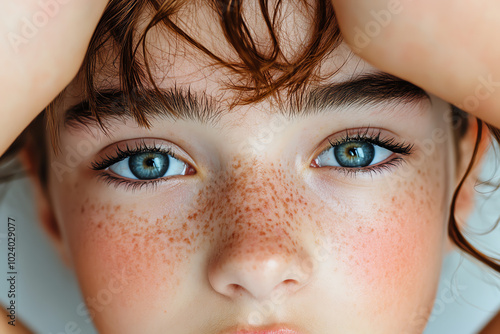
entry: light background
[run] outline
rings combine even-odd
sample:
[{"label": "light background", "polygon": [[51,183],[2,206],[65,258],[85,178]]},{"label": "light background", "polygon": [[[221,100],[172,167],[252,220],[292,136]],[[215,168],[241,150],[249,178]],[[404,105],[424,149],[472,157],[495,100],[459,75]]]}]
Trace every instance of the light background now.
[{"label": "light background", "polygon": [[[72,272],[63,266],[54,250],[40,228],[35,213],[30,184],[28,179],[22,178],[0,186],[0,272],[4,273],[4,278],[0,279],[0,302],[5,306],[7,302],[7,241],[6,237],[8,216],[16,220],[16,258],[18,275],[16,300],[18,316],[37,333],[51,334],[82,333],[96,333],[89,319],[81,309],[82,301],[75,278]],[[445,260],[439,289],[434,307],[425,334],[468,334],[475,333],[487,323],[500,307],[500,280],[498,276],[463,257],[457,252],[453,252]],[[478,196],[476,209],[469,222],[471,231],[483,251],[486,246],[500,254],[500,227],[488,234],[479,237],[476,232],[486,232],[493,226],[500,213],[500,190],[487,200],[482,196]],[[500,177],[493,177],[493,173],[498,169],[493,150],[489,151],[482,178],[496,180],[500,184]],[[15,167],[15,162],[6,168]]]}]

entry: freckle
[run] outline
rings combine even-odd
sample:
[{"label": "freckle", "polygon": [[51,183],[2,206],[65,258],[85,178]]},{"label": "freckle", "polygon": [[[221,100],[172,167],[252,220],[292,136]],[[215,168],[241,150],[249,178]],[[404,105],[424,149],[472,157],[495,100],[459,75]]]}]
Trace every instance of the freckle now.
[{"label": "freckle", "polygon": [[[190,255],[203,243],[217,244],[218,247],[226,247],[227,253],[234,258],[252,255],[257,259],[274,254],[278,251],[285,256],[292,256],[300,250],[301,227],[310,228],[312,223],[321,224],[315,213],[326,211],[322,209],[313,211],[314,203],[308,203],[298,190],[307,191],[299,178],[295,179],[279,166],[256,171],[253,164],[246,165],[240,160],[236,160],[229,166],[234,169],[227,174],[218,175],[195,195],[192,203],[187,204],[190,209],[180,210],[171,216],[164,214],[162,219],[155,217],[150,218],[136,210],[128,211],[118,206],[102,206],[99,210],[105,211],[100,214],[104,221],[96,226],[104,231],[100,233],[101,242],[115,247],[106,253],[114,265],[133,265],[141,268],[138,272],[147,276],[147,268],[154,270],[156,265],[173,274],[178,272],[177,266],[187,266]],[[177,278],[167,279],[173,286]],[[156,278],[155,284],[162,284],[160,279]],[[169,277],[167,271],[161,278]],[[145,258],[151,259],[142,263]],[[117,216],[112,214],[113,208]],[[146,281],[143,285],[146,290]]]},{"label": "freckle", "polygon": [[238,169],[241,167],[241,162],[239,159],[237,164],[234,164],[232,165],[233,169],[237,170]]}]

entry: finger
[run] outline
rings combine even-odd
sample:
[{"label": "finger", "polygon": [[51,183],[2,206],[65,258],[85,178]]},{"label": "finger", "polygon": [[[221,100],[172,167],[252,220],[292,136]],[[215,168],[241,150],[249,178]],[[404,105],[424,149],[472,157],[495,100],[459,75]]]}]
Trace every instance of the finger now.
[{"label": "finger", "polygon": [[500,77],[500,43],[493,43],[497,39],[495,31],[500,30],[500,2],[492,0],[484,0],[480,2],[465,3],[448,0],[435,1],[427,0],[418,1],[404,0],[332,0],[334,5],[343,36],[354,52],[379,69],[407,80],[475,115],[496,126],[500,126]]}]

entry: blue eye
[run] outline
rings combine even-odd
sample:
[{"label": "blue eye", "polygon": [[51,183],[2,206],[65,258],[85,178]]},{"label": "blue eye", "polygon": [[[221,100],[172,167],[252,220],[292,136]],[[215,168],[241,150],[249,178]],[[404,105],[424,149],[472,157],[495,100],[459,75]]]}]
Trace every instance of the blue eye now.
[{"label": "blue eye", "polygon": [[321,153],[316,160],[316,162],[320,167],[327,166],[334,166],[350,168],[361,168],[377,164],[384,161],[394,153],[389,150],[373,144],[363,141],[349,141],[347,142],[335,145]]},{"label": "blue eye", "polygon": [[168,154],[156,152],[144,152],[135,154],[109,166],[109,169],[120,176],[132,179],[147,180],[155,179],[168,176],[179,175],[183,175],[186,169],[187,164],[179,160]]},{"label": "blue eye", "polygon": [[110,155],[106,154],[105,157],[97,161],[92,162],[90,168],[97,171],[103,171],[97,176],[109,184],[117,186],[121,185],[125,186],[127,190],[135,190],[150,186],[154,187],[164,179],[172,176],[183,175],[192,175],[197,173],[188,163],[176,158],[174,154],[170,148],[164,148],[155,144],[150,145],[143,142],[135,143],[131,148],[127,143],[125,148],[115,147],[115,153]]}]

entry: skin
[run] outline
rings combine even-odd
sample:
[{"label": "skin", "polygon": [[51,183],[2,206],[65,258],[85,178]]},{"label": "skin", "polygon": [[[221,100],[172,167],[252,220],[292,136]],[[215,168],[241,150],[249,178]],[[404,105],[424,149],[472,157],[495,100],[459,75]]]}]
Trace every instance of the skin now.
[{"label": "skin", "polygon": [[[446,0],[441,1],[425,0],[421,1],[401,0],[332,0],[344,38],[356,53],[373,65],[382,70],[407,80],[495,126],[500,128],[500,115],[497,111],[500,104],[500,93],[499,87],[500,70],[498,59],[500,55],[500,46],[494,42],[498,37],[497,32],[500,27],[500,2],[493,0],[483,0],[474,2]],[[367,28],[373,30],[367,43],[359,38],[360,30],[365,33]]]},{"label": "skin", "polygon": [[52,0],[45,1],[28,0],[19,2],[2,1],[0,5],[0,34],[2,38],[0,45],[0,61],[2,65],[2,79],[0,83],[0,97],[4,103],[0,111],[0,118],[3,124],[0,138],[0,152],[3,154],[14,140],[26,127],[57,95],[74,78],[80,67],[92,35],[107,3],[103,0]]},{"label": "skin", "polygon": [[[371,64],[384,71],[409,81],[498,128],[500,127],[500,92],[499,88],[500,68],[497,63],[500,56],[500,46],[495,42],[500,24],[500,2],[493,0],[485,0],[470,2],[459,2],[451,0],[436,1],[430,0],[417,1],[405,0],[332,0],[343,36],[354,52]],[[359,36],[370,25],[375,25],[376,32],[363,42]],[[488,330],[497,328],[494,318]],[[378,21],[373,14],[379,17],[383,17],[383,21]],[[500,318],[500,311],[495,318]]]},{"label": "skin", "polygon": [[500,314],[498,314],[491,319],[491,320],[480,333],[481,334],[492,334],[497,333],[500,329]]},{"label": "skin", "polygon": [[[500,4],[494,0],[485,0],[461,3],[451,0],[438,1],[382,0],[332,0],[344,38],[357,54],[379,69],[410,81],[445,100],[458,106],[495,126],[500,128],[500,116],[496,111],[500,103],[500,91],[497,84],[500,72],[497,60],[500,56],[499,43],[493,43],[500,28]],[[93,31],[107,3],[103,0],[73,0],[62,4],[57,15],[51,16],[47,24],[32,38],[27,39],[28,43],[14,44],[5,40],[0,55],[3,64],[10,64],[3,69],[0,89],[3,105],[0,114],[3,124],[10,124],[0,132],[0,152],[4,153],[17,136],[66,85],[77,73]],[[39,1],[28,0],[2,5],[0,35],[7,36],[13,32],[19,32],[19,23],[24,18],[30,19],[40,8]],[[361,47],[356,43],[356,28],[362,29],[375,20],[371,11],[380,12],[395,7],[397,12],[391,13],[388,24],[370,39],[370,43]],[[485,91],[479,77],[495,82],[492,90]],[[464,103],[474,97],[478,91],[480,95],[477,105]],[[65,57],[60,57],[60,50],[64,50]],[[34,85],[25,85],[31,81]]]},{"label": "skin", "polygon": [[[178,333],[217,333],[225,327],[247,321],[259,302],[264,303],[276,292],[283,301],[264,314],[263,323],[290,322],[309,333],[329,333],[333,327],[336,331],[418,332],[424,322],[412,318],[422,309],[431,310],[445,243],[446,210],[454,184],[453,154],[450,140],[437,145],[435,152],[418,165],[409,156],[403,177],[397,169],[369,177],[347,177],[338,171],[310,167],[310,158],[330,135],[348,128],[370,125],[392,131],[408,142],[430,138],[432,128],[447,126],[438,110],[430,110],[428,104],[414,123],[395,127],[394,118],[373,116],[361,121],[361,114],[384,112],[366,109],[360,114],[351,113],[287,123],[286,128],[259,154],[243,155],[239,148],[242,142],[270,122],[264,111],[256,110],[245,115],[246,108],[221,118],[225,135],[217,136],[218,130],[184,122],[157,122],[149,132],[130,124],[117,126],[113,138],[100,137],[97,141],[89,136],[64,133],[61,142],[73,148],[83,139],[91,141],[96,148],[82,164],[64,176],[62,183],[52,174],[49,189],[55,219],[59,228],[64,250],[76,272],[87,302],[97,298],[97,306],[91,302],[97,328],[104,333],[162,332],[167,328]],[[187,153],[178,157],[192,158],[197,174],[168,180],[154,191],[126,192],[100,182],[86,169],[87,163],[102,148],[117,142],[142,137],[158,138],[179,145]],[[107,301],[102,291],[109,288],[112,278],[126,275],[126,284]],[[242,118],[246,125],[230,127],[231,123]],[[314,257],[324,247],[325,259]],[[139,316],[144,322],[124,321]],[[49,160],[64,162],[63,155]],[[436,102],[437,108],[444,109],[447,104]],[[239,285],[237,292],[230,289],[230,284]],[[204,303],[209,303],[215,307],[207,310]],[[312,309],[304,315],[303,308]]]},{"label": "skin", "polygon": [[[2,333],[13,334],[29,334],[33,332],[26,327],[25,327],[23,323],[16,318],[15,326],[10,325],[7,321],[4,321],[0,323],[0,329]],[[6,309],[2,307],[1,312],[0,310],[0,315],[5,319],[10,316]]]},{"label": "skin", "polygon": [[[413,10],[407,10],[402,13],[404,15],[398,16],[401,19],[393,20],[387,29],[384,29],[379,38],[373,39],[371,45],[356,52],[372,64],[385,71],[396,75],[415,83],[429,91],[447,100],[455,103],[459,105],[462,104],[465,99],[472,94],[474,94],[478,84],[477,81],[477,77],[478,73],[485,75],[483,76],[493,75],[494,80],[497,78],[498,66],[496,65],[498,57],[497,43],[491,43],[491,41],[495,36],[495,32],[498,31],[498,25],[500,20],[493,18],[488,20],[484,20],[484,12],[495,13],[500,12],[493,6],[498,6],[495,1],[477,1],[473,3],[468,3],[466,7],[455,11],[453,16],[449,15],[449,8],[456,8],[456,3],[451,1],[442,1],[438,2],[434,1],[419,1],[418,3],[412,2],[404,3],[405,6],[411,5]],[[26,52],[21,57],[17,54],[14,54],[12,48],[5,49],[0,53],[4,59],[3,63],[7,63],[14,66],[6,66],[2,74],[3,82],[9,85],[3,85],[0,90],[3,92],[2,99],[4,106],[1,112],[2,124],[9,124],[9,126],[2,129],[1,133],[2,133],[0,149],[1,149],[3,153],[10,143],[12,143],[19,132],[28,125],[28,124],[48,102],[52,100],[55,96],[77,72],[80,62],[82,58],[92,31],[104,7],[105,2],[100,2],[96,1],[93,5],[89,6],[89,1],[72,1],[71,4],[67,3],[68,10],[63,11],[55,18],[51,19],[50,24],[37,35],[36,39],[36,43],[29,43],[30,49],[26,48]],[[150,227],[151,215],[155,215],[158,213],[150,213],[147,217],[144,207],[146,206],[142,203],[140,211],[131,204],[131,201],[127,204],[124,198],[115,196],[106,198],[109,202],[109,198],[119,199],[120,204],[108,203],[104,201],[99,202],[99,204],[88,202],[80,205],[80,214],[77,210],[73,213],[77,216],[69,216],[68,211],[70,210],[61,208],[63,201],[60,199],[65,191],[68,196],[72,195],[73,200],[76,196],[74,191],[70,191],[68,187],[63,187],[59,184],[59,191],[53,184],[52,186],[51,194],[59,194],[59,200],[53,202],[53,205],[47,201],[47,194],[42,193],[38,186],[38,205],[41,215],[41,219],[54,241],[54,245],[60,248],[63,255],[72,266],[77,266],[75,252],[80,249],[76,249],[74,245],[71,251],[70,248],[69,243],[80,241],[83,236],[76,237],[73,230],[73,239],[70,241],[70,227],[63,227],[74,222],[91,222],[93,216],[95,220],[102,219],[102,217],[106,218],[106,214],[114,215],[113,219],[109,219],[105,222],[114,227],[114,233],[110,226],[108,229],[111,236],[117,234],[121,223],[126,221],[125,217],[122,220],[121,216],[128,215],[128,220],[133,220],[136,218],[132,223],[147,219]],[[343,248],[339,246],[343,241],[346,246],[347,244],[353,247],[348,247],[353,256],[360,256],[352,259],[366,258],[366,254],[371,255],[378,259],[385,258],[387,267],[391,267],[390,264],[392,260],[397,260],[398,254],[394,255],[391,251],[393,243],[395,248],[400,247],[402,243],[396,243],[393,238],[388,238],[386,233],[386,239],[382,238],[383,234],[380,229],[375,229],[368,234],[367,235],[373,234],[386,242],[383,256],[379,256],[376,254],[383,254],[377,250],[383,249],[382,243],[372,244],[366,244],[363,247],[355,245],[362,245],[362,243],[355,243],[358,241],[369,241],[374,243],[373,239],[366,237],[363,240],[360,233],[363,231],[370,231],[370,229],[366,230],[360,229],[362,231],[357,234],[353,231],[354,227],[352,227],[343,234],[337,231],[338,235],[343,237],[339,239],[332,237],[332,233],[336,232],[331,223],[326,226],[330,228],[320,228],[321,224],[314,225],[316,229],[309,227],[309,233],[316,236],[322,233],[327,236],[329,240],[333,239],[335,247],[334,248],[337,252],[335,258],[326,262],[329,264],[324,266],[332,268],[334,266],[341,268],[341,270],[335,270],[335,275],[339,275],[337,279],[340,281],[353,278],[353,275],[349,276],[348,274],[349,270],[354,271],[357,267],[359,271],[364,270],[370,275],[367,277],[376,277],[376,270],[371,269],[370,265],[373,261],[367,262],[361,262],[366,268],[361,269],[362,266],[355,267],[352,262],[345,260],[345,256],[349,256],[345,249],[343,253],[338,250]],[[102,325],[106,320],[111,321],[117,319],[121,316],[119,323],[124,323],[122,319],[132,319],[125,314],[119,314],[124,311],[122,310],[117,311],[117,308],[113,308],[114,305],[121,300],[132,300],[135,292],[136,295],[138,290],[142,287],[143,290],[152,289],[145,283],[139,283],[140,279],[138,278],[134,281],[137,281],[133,286],[128,282],[133,282],[135,273],[130,273],[130,279],[127,274],[115,269],[115,272],[119,273],[114,281],[111,279],[113,278],[107,270],[100,270],[98,271],[102,273],[104,278],[102,282],[95,282],[98,280],[94,277],[90,277],[83,275],[81,278],[82,281],[88,281],[86,297],[97,297],[99,291],[112,291],[113,298],[111,303],[105,305],[104,310],[96,312],[96,321],[101,323],[100,327],[105,329],[105,325]],[[384,9],[387,4],[385,1],[371,1],[351,0],[347,1],[335,0],[334,3],[344,36],[351,46],[355,46],[354,39],[354,30],[352,30],[354,24],[358,24],[362,26],[374,19],[368,15],[370,9]],[[494,125],[499,126],[498,113],[491,112],[491,110],[495,110],[498,104],[498,92],[496,89],[491,97],[480,101],[481,105],[476,109],[467,110],[477,116],[489,121]],[[323,284],[316,283],[314,286],[310,281],[306,280],[309,283],[301,285],[303,288],[298,291],[295,297],[288,296],[288,298],[296,298],[298,293],[302,290],[309,288],[309,291],[314,288],[318,291],[328,285],[328,289],[320,292],[321,296],[325,296],[325,292],[333,293],[332,287],[338,289],[337,285],[333,285],[331,278],[332,276],[331,271],[328,276],[329,280],[325,284],[324,274],[323,274],[326,269],[320,267],[324,269],[315,271],[309,275],[312,277],[320,277],[311,281],[313,282],[323,282]],[[235,245],[230,243],[229,243],[229,236],[223,245],[229,244],[231,247],[227,246],[211,246],[207,243],[205,248],[199,248],[191,254],[191,260],[195,255],[192,254],[206,254],[204,255],[198,255],[198,258],[206,259],[211,258],[209,254],[222,254],[217,258],[222,259],[227,259],[232,253],[226,253],[226,248],[234,249]],[[329,206],[325,204],[326,208],[318,205],[317,207],[312,206],[313,201],[308,201],[307,207],[300,202],[295,207],[300,208],[303,206],[307,208],[308,212],[314,212],[316,217],[316,211],[311,210],[321,208],[322,213],[315,219],[324,218],[324,222],[332,221],[332,212],[334,213],[333,217],[337,217],[338,215],[338,211],[331,208],[335,205],[333,198]],[[22,6],[13,11],[11,10],[5,10],[0,11],[6,15],[5,19],[0,20],[2,22],[11,22],[9,20],[17,16],[13,13],[18,13],[17,17],[29,17],[33,12],[32,8],[38,4],[33,0],[30,8],[30,2],[24,1]],[[201,273],[203,274],[194,275],[190,281],[183,278],[184,286],[189,282],[195,282],[198,287],[200,282],[204,281],[205,293],[207,289],[215,296],[223,295],[223,293],[212,291],[218,291],[210,284],[215,280],[209,281],[210,285],[207,283],[206,272]],[[428,43],[428,37],[423,32],[426,30],[421,27],[425,27],[428,22],[420,19],[423,12],[433,23],[433,31],[442,32],[431,35],[437,38],[433,43]],[[289,238],[289,239],[284,238],[281,244],[283,247],[280,249],[290,250],[294,244],[291,240],[300,239],[294,243],[301,245],[304,243],[301,232],[305,231],[301,230],[300,234],[298,230],[294,230],[294,239]],[[123,260],[125,254],[131,254],[134,260],[139,253],[139,249],[132,252],[124,253],[121,255],[115,255],[117,254],[116,250],[108,252],[114,261],[107,264],[107,265],[112,264],[122,265],[123,263],[128,261]],[[41,89],[37,78],[44,74],[39,72],[39,69],[50,69],[47,73],[51,73],[54,77],[49,80],[45,77],[44,82],[51,82],[51,84],[44,87],[47,89]],[[93,237],[91,236],[91,231],[89,227],[89,232],[85,235],[88,239],[90,244],[85,247],[91,248],[91,245],[101,245],[105,248],[106,241],[101,237],[100,244],[98,243],[99,237],[97,237],[95,232]],[[274,179],[276,174],[274,173],[279,173],[282,167],[274,165],[262,164],[268,169],[263,169],[262,174],[266,171],[273,176],[269,179]],[[307,187],[310,183],[303,186],[307,189],[301,189],[304,191],[302,197],[298,196],[301,200],[307,195],[313,195],[322,192],[319,190],[323,190],[326,193],[325,189],[315,189],[311,186]],[[230,184],[236,182],[236,178],[229,178],[224,179],[215,185],[215,181],[212,186],[212,189],[218,189],[217,187],[225,188],[224,184]],[[136,239],[135,244],[138,245],[147,241],[149,246],[154,245],[158,245],[159,241],[152,243],[153,239],[147,239],[144,233],[140,238]],[[352,284],[353,287],[358,287],[358,291],[362,291],[364,286],[367,291],[371,284],[359,282],[359,277],[364,277],[360,275],[357,280],[352,280],[357,284]],[[412,192],[408,191],[407,190],[406,197],[396,197],[402,201],[407,198],[408,202],[404,202],[405,207],[402,211],[406,213],[406,207],[407,203],[416,203],[411,196]],[[320,310],[314,310],[320,312],[326,310],[326,308],[320,307],[316,304],[319,297],[315,299],[310,298],[313,302],[306,305],[307,309],[311,309],[311,304]],[[397,212],[391,214],[390,209],[387,209],[386,215],[388,219],[400,221],[397,217]],[[239,261],[244,258],[245,253],[250,256],[250,251],[239,251],[234,253],[239,255]],[[13,30],[8,26],[2,26],[2,36],[6,36],[7,33]],[[259,200],[251,197],[248,202],[250,206],[256,206]],[[61,49],[66,50],[65,54],[67,57],[61,58],[55,57]],[[460,203],[470,206],[470,197],[465,196]],[[24,154],[24,158],[28,166],[32,165],[29,154]],[[410,36],[413,43],[412,48],[409,50],[406,36]],[[184,292],[189,291],[187,294],[195,295],[198,301],[199,295],[191,290],[184,288]],[[288,181],[295,185],[302,180],[295,175],[295,179]],[[75,179],[84,180],[83,175],[72,175],[71,180]],[[303,309],[299,306],[306,306],[305,302],[296,301],[297,309]],[[357,298],[350,300],[351,304],[355,300],[360,302],[367,301],[357,295]],[[171,269],[164,269],[163,272],[175,269],[175,268],[179,269],[179,264],[176,264],[177,267],[171,266],[172,265],[166,266]],[[473,47],[463,48],[464,44],[469,45],[473,39],[476,43]],[[125,204],[130,206],[126,209],[133,210],[134,215],[129,215],[130,213],[125,210],[123,206]],[[193,216],[198,213],[192,207],[193,214],[191,220],[199,218],[199,215]],[[165,231],[176,232],[173,223],[170,228],[166,228]],[[272,246],[267,246],[264,244],[261,254],[265,254],[264,249],[270,250]],[[421,55],[423,54],[427,54],[430,56],[422,57],[408,57],[408,55]],[[417,191],[413,196],[417,200],[423,195]],[[259,214],[264,215],[259,211],[250,209],[250,211],[258,217]],[[38,84],[28,87],[24,84],[27,82],[34,82]],[[80,183],[72,182],[75,186],[79,183],[80,190],[85,183],[82,180]],[[352,290],[339,289],[342,295],[348,292],[352,292]],[[233,204],[238,200],[240,200],[242,195],[238,195],[232,200],[236,201],[230,203]],[[363,322],[373,318],[377,318],[377,315],[372,315],[371,318],[365,316]],[[199,187],[203,189],[209,189],[208,182]],[[213,251],[206,253],[199,253],[201,249],[208,249]],[[190,312],[185,312],[182,314],[191,314],[198,310],[190,308]],[[305,219],[305,215],[303,212],[299,217],[293,220]],[[361,214],[358,214],[355,218],[362,222],[363,218]],[[247,241],[247,243],[240,243],[238,247],[245,247],[251,241]],[[409,237],[411,231],[407,229],[403,235]],[[239,301],[231,299],[232,302],[231,307],[237,304]],[[339,316],[342,313],[336,313],[343,321],[350,318]],[[101,228],[97,227],[95,228],[99,231],[108,227],[101,225]],[[380,267],[373,265],[374,268],[382,268],[381,261],[377,261]],[[273,156],[273,161],[280,160],[280,156]],[[143,266],[151,266],[154,264],[144,264],[145,260],[140,263]],[[240,193],[243,188],[249,190],[248,186],[240,186]],[[285,194],[289,192],[280,188],[281,194]],[[442,20],[443,17],[450,18],[456,18],[453,20]],[[249,244],[248,249],[252,249],[255,255],[256,249],[250,246]],[[86,274],[88,275],[92,272],[98,272],[94,268]],[[102,265],[103,259],[94,260]],[[108,315],[113,314],[115,315],[110,318],[105,317],[104,314]],[[323,319],[331,319],[333,321],[331,314]],[[248,164],[242,163],[242,165],[248,170]],[[432,180],[427,180],[423,185],[427,185],[427,181],[430,185]],[[326,326],[326,324],[322,323],[317,325],[319,327]],[[465,34],[459,32],[463,29],[467,29]],[[378,220],[383,219],[383,215],[380,213]],[[74,47],[68,47],[69,43],[74,43]],[[246,232],[257,232],[247,228]],[[320,332],[325,328],[318,328],[316,332]],[[440,49],[434,48],[437,44],[442,47]],[[91,213],[88,211],[82,211],[87,206]],[[182,240],[178,239],[175,244],[180,244]],[[25,69],[22,76],[19,69]],[[97,200],[98,198],[93,193],[92,198]],[[185,245],[180,249],[188,249],[189,247]],[[137,265],[133,266],[133,270],[139,269]],[[406,189],[410,188],[410,184],[405,184]],[[356,318],[356,322],[361,328],[363,325],[359,323]],[[489,9],[485,10],[482,6],[489,6]],[[475,24],[476,20],[480,20],[481,24]],[[405,22],[412,22],[412,25],[406,25]],[[240,162],[235,160],[235,165],[238,166]],[[123,244],[123,239],[120,239],[119,245]],[[104,285],[106,280],[112,284]],[[289,318],[300,319],[300,317],[294,317],[290,316]],[[90,189],[86,189],[86,194],[90,193]],[[356,194],[356,199],[360,198],[360,194]],[[345,202],[347,200],[348,196],[343,196]],[[85,264],[85,260],[81,260],[82,266]],[[165,249],[164,244],[159,244],[163,246],[159,249]],[[400,321],[395,321],[395,328]],[[107,245],[108,249],[112,248],[111,244]],[[155,273],[162,274],[161,269]],[[222,310],[220,314],[230,314],[230,312],[223,313]],[[329,333],[335,324],[336,326],[338,322],[331,326]],[[75,52],[75,54],[69,55],[68,52]],[[454,62],[449,62],[448,59],[454,59]],[[34,67],[30,66],[30,64],[38,64]],[[124,249],[126,245],[122,245],[120,249]],[[118,259],[120,256],[122,259],[122,264]],[[387,299],[378,299],[377,302],[382,301]],[[397,208],[396,203],[391,209]],[[239,235],[247,236],[247,234],[240,233]],[[336,206],[342,208],[339,202]],[[283,214],[279,217],[286,217],[286,214]],[[211,229],[210,231],[211,235],[215,235]],[[308,230],[306,229],[304,235],[307,235]],[[383,290],[384,286],[382,285],[379,290]],[[30,96],[30,98],[26,100],[25,96]],[[315,127],[314,130],[308,131],[310,132],[318,130]],[[303,312],[296,312],[303,316]],[[390,321],[392,323],[395,318],[391,318]],[[80,22],[80,21],[84,23],[75,24],[75,22]],[[196,315],[202,314],[202,312],[197,312]],[[370,217],[376,212],[372,211]],[[303,224],[301,220],[297,225]],[[434,259],[431,261],[439,261],[439,259]],[[370,8],[365,5],[370,3]],[[220,205],[221,209],[224,208],[224,205]],[[197,272],[191,270],[190,273],[195,273]],[[121,283],[124,288],[119,288]],[[71,7],[71,11],[69,11],[70,5],[75,7]],[[64,16],[69,12],[70,16]],[[56,63],[54,63],[54,59],[58,59]],[[96,147],[96,151],[100,149],[100,147]],[[444,191],[441,188],[436,191]],[[79,198],[77,198],[79,202],[83,201]],[[398,242],[402,242],[404,239],[398,240]],[[86,253],[82,258],[90,254]],[[82,268],[79,272],[85,272]],[[417,310],[417,314],[422,311],[421,310]],[[242,134],[246,134],[246,132],[239,132]],[[203,295],[205,296],[211,293],[206,293]],[[425,311],[426,307],[424,304],[423,308]],[[287,211],[284,208],[280,211]],[[243,240],[250,240],[245,237]],[[282,180],[281,175],[278,180]],[[57,197],[54,195],[50,195],[51,197]],[[316,197],[316,202],[320,201]],[[243,225],[238,225],[239,229]],[[86,248],[82,246],[82,251]],[[147,276],[152,276],[149,272]],[[429,278],[429,282],[434,280]],[[293,303],[288,303],[285,305],[290,305]],[[349,307],[343,308],[341,309],[349,309]],[[421,322],[419,317],[417,322]],[[444,186],[440,185],[440,187],[447,188]],[[123,230],[126,236],[127,235],[125,230]],[[100,293],[103,297],[104,292]],[[243,182],[243,180],[239,180],[238,182]],[[328,181],[332,184],[333,184],[333,181]],[[384,194],[375,194],[378,196]],[[430,217],[433,214],[428,213]],[[187,216],[185,221],[189,220]],[[248,222],[246,227],[250,226]],[[177,239],[178,233],[175,233]],[[272,237],[273,236],[265,235],[264,236]],[[340,255],[344,257],[343,261]],[[338,263],[343,263],[343,266],[342,266]],[[179,274],[180,270],[175,272]],[[201,279],[200,277],[205,277],[205,279]],[[178,286],[183,285],[180,282]],[[100,290],[99,286],[104,288]],[[328,298],[324,298],[327,300],[332,300]],[[188,330],[184,328],[185,333]],[[338,217],[343,217],[348,214],[347,213],[343,216]],[[352,237],[350,240],[347,236]],[[132,240],[129,245],[133,244]],[[11,9],[13,5],[9,5]],[[63,19],[69,17],[71,19]],[[425,73],[425,77],[421,75]],[[223,150],[219,146],[218,149]],[[227,156],[226,160],[230,160]],[[208,166],[204,168],[208,170]],[[286,170],[290,174],[290,170]],[[310,193],[306,194],[306,190]],[[199,226],[198,222],[195,226]],[[396,230],[392,233],[396,234]],[[168,246],[171,248],[176,246]],[[406,250],[406,246],[402,249]],[[361,250],[365,250],[364,254]],[[184,267],[188,267],[187,263]],[[168,292],[164,292],[163,296]],[[229,301],[226,305],[230,305]],[[405,312],[397,312],[402,314]],[[361,315],[364,313],[360,313],[357,315]],[[318,322],[314,321],[314,325]],[[143,326],[140,330],[144,330]],[[164,124],[161,124],[163,129]],[[170,137],[165,138],[170,140]],[[110,221],[114,224],[109,224]],[[98,224],[93,223],[98,227]],[[129,227],[129,232],[132,230]],[[164,253],[164,256],[169,253]],[[429,274],[429,277],[434,275]],[[371,306],[372,308],[374,303],[373,302]],[[373,332],[373,327],[370,331]],[[367,10],[360,10],[363,8]],[[37,185],[36,180],[34,184]],[[350,203],[344,205],[351,205]],[[306,249],[308,247],[302,246]],[[212,249],[219,249],[216,251]],[[266,258],[264,256],[261,260]],[[396,261],[393,263],[400,263]],[[90,223],[87,225],[92,226]],[[297,237],[298,234],[301,238]],[[198,265],[197,269],[200,270]],[[320,315],[317,316],[321,319]],[[288,143],[290,141],[284,141]],[[88,188],[91,186],[85,186]],[[327,233],[330,233],[329,237]],[[116,241],[116,239],[110,239]],[[128,268],[126,265],[124,268]],[[131,327],[127,327],[129,330]],[[471,29],[473,30],[471,34]],[[350,121],[354,122],[352,119]],[[210,237],[211,239],[215,237]],[[404,261],[399,261],[404,263]],[[91,266],[91,264],[86,265]],[[337,308],[339,308],[337,303]],[[376,324],[377,322],[372,323]]]},{"label": "skin", "polygon": [[[101,333],[220,333],[224,330],[285,323],[304,333],[418,333],[423,330],[435,296],[442,261],[447,243],[446,226],[452,193],[471,153],[470,134],[459,144],[460,159],[457,165],[451,126],[444,116],[450,105],[431,95],[432,100],[412,105],[399,103],[343,108],[340,113],[333,112],[283,120],[269,141],[259,140],[259,133],[275,121],[278,110],[273,100],[266,100],[221,113],[217,127],[191,121],[155,119],[150,130],[139,127],[131,121],[109,123],[113,130],[107,137],[94,127],[85,131],[61,130],[62,153],[56,156],[49,149],[49,166],[65,162],[69,151],[84,142],[90,147],[77,166],[66,172],[61,181],[53,168],[49,168],[48,193],[37,186],[38,203],[41,220],[65,260],[76,272],[91,317]],[[88,166],[121,143],[131,143],[141,138],[173,147],[177,157],[190,165],[195,173],[165,179],[155,187],[132,191],[104,183]],[[372,174],[349,175],[340,169],[310,166],[313,160],[347,129],[368,127],[382,131],[383,136],[414,145],[412,154],[402,157],[404,162]],[[228,75],[224,70],[208,68],[207,60],[187,47],[180,52],[168,44],[169,38],[154,38],[166,54],[155,54],[166,65],[154,76],[167,79],[158,82],[161,88],[188,85],[195,92],[204,91],[227,104],[232,100],[223,83]],[[323,64],[325,68],[337,66],[339,58],[348,60],[331,82],[341,81],[350,76],[371,72],[375,69],[357,57],[347,57],[346,48],[341,48]],[[207,13],[200,9],[189,27],[204,37],[203,44],[223,46],[216,37],[210,40],[210,25],[205,25]],[[63,98],[63,105],[69,106],[81,100],[81,87],[77,77],[70,85]],[[428,151],[420,144],[431,139],[436,128],[441,130],[440,140],[433,139],[433,149]],[[252,140],[262,143],[259,150],[245,149]],[[27,150],[24,159],[27,166],[34,166]],[[103,87],[115,83],[100,76]],[[469,204],[472,198],[461,197],[462,203]],[[64,110],[61,104],[57,113],[62,119]],[[283,23],[293,26],[293,16]],[[457,212],[464,215],[468,204]],[[174,62],[164,61],[173,56]]]}]

